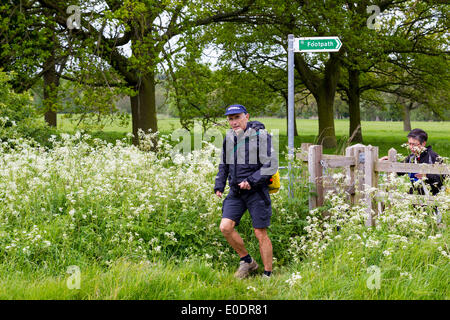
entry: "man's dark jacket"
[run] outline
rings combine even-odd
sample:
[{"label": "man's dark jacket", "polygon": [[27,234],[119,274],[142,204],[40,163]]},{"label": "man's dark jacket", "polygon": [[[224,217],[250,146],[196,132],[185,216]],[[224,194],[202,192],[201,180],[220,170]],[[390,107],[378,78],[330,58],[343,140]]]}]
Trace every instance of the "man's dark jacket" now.
[{"label": "man's dark jacket", "polygon": [[[433,151],[431,146],[428,146],[417,158],[414,154],[410,154],[404,161],[406,163],[416,163],[416,161],[421,164],[424,163],[429,164],[440,163],[444,163],[440,157],[437,153]],[[432,194],[435,195],[438,193],[443,184],[444,175],[432,174],[426,174],[427,179],[424,182],[430,185]],[[411,195],[415,190],[420,194],[424,194],[423,188],[419,187],[412,187],[410,190]],[[403,175],[407,173],[397,173],[400,175]]]},{"label": "man's dark jacket", "polygon": [[[260,134],[260,130],[265,129],[265,125],[257,121],[249,121],[246,128],[242,134],[238,136],[230,128],[223,142],[222,157],[217,176],[215,181],[214,192],[219,191],[223,193],[225,189],[227,178],[231,189],[239,189],[238,184],[245,180],[249,183],[252,189],[257,190],[263,188],[267,188],[271,176],[276,173],[278,166],[277,159],[272,148],[272,143],[271,136],[264,130],[264,134]],[[267,147],[260,152],[261,142],[262,139],[267,139]],[[261,169],[266,169],[266,172],[261,173]],[[227,138],[229,144],[227,148]],[[240,155],[241,159],[237,159]]]}]

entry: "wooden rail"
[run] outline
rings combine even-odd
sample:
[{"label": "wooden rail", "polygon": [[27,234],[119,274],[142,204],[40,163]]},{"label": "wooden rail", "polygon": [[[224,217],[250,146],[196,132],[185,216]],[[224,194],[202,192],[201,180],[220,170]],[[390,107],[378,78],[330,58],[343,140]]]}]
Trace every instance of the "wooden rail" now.
[{"label": "wooden rail", "polygon": [[391,172],[406,173],[410,172],[426,174],[443,174],[450,175],[450,169],[446,166],[439,164],[423,164],[401,163],[385,162],[380,161],[375,164],[375,170],[379,172]]}]

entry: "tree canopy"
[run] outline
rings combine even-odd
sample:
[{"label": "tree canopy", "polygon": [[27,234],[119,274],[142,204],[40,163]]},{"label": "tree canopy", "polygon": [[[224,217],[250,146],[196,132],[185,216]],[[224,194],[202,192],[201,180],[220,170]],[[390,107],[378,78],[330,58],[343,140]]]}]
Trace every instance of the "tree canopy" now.
[{"label": "tree canopy", "polygon": [[[155,93],[159,81],[171,92],[168,101],[177,112],[184,127],[189,127],[195,117],[203,118],[203,125],[214,124],[227,104],[239,102],[247,105],[258,113],[275,113],[272,107],[287,108],[287,36],[338,36],[344,44],[338,53],[295,53],[295,90],[298,101],[313,97],[316,103],[319,122],[318,141],[326,147],[335,147],[337,142],[334,126],[336,94],[348,104],[350,123],[349,135],[362,142],[361,119],[361,100],[372,100],[380,92],[398,97],[406,116],[408,106],[425,106],[435,114],[444,119],[448,102],[448,6],[445,1],[385,0],[372,1],[240,0],[200,1],[130,0],[83,0],[76,4],[64,0],[12,1],[0,5],[0,68],[15,72],[11,82],[16,90],[27,90],[39,81],[43,81],[46,122],[55,124],[57,111],[64,107],[59,104],[63,96],[85,108],[86,114],[106,114],[117,111],[113,106],[119,97],[128,96],[130,100],[133,129],[136,143],[138,129],[157,131]],[[215,52],[214,63],[205,62],[205,57],[210,50]],[[73,112],[83,112],[75,107]],[[163,81],[156,75],[163,75]]]}]

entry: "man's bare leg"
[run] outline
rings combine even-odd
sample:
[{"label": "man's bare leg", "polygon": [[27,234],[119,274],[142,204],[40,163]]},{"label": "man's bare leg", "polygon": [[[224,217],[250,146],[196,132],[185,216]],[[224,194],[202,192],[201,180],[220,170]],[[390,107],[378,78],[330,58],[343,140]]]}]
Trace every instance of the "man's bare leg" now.
[{"label": "man's bare leg", "polygon": [[234,228],[236,223],[232,220],[227,218],[223,218],[220,225],[220,229],[225,238],[235,251],[236,251],[240,258],[245,257],[248,253],[244,245],[243,239],[240,236],[238,232]]},{"label": "man's bare leg", "polygon": [[254,231],[257,238],[259,242],[261,258],[264,265],[265,272],[266,271],[272,271],[273,254],[273,250],[270,238],[269,238],[267,233],[267,229],[261,229],[255,228]]}]

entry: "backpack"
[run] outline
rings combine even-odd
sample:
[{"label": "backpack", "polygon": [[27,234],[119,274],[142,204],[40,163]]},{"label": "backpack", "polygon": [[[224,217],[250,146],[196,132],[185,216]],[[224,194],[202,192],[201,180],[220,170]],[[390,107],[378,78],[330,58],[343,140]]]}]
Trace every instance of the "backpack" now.
[{"label": "backpack", "polygon": [[277,193],[279,190],[281,186],[280,179],[280,175],[278,169],[277,172],[273,175],[272,176],[269,181],[270,181],[269,186],[269,192],[270,194]]},{"label": "backpack", "polygon": [[[271,177],[269,180],[269,185],[268,183],[269,190],[269,194],[273,194],[278,192],[281,186],[280,177],[279,171],[277,170],[275,174],[271,176]],[[258,137],[259,140],[259,129],[256,134]],[[259,155],[259,150],[258,152],[258,157]]]},{"label": "backpack", "polygon": [[[271,177],[269,180],[269,185],[268,183],[269,190],[269,194],[273,194],[278,192],[281,186],[280,177],[279,171],[277,170],[275,174],[271,176]],[[252,136],[257,136],[257,139],[259,139],[259,130],[257,130],[255,135]],[[234,151],[235,153],[236,151],[238,146],[235,146]],[[258,151],[258,157],[259,155],[259,149]],[[249,138],[248,136],[246,139]]]},{"label": "backpack", "polygon": [[[279,171],[277,170],[275,174],[271,176],[271,177],[269,180],[269,185],[268,183],[269,190],[269,194],[273,194],[278,192],[281,186],[280,177]],[[258,137],[259,140],[259,129],[256,134]],[[259,155],[259,149],[258,151],[258,157]]]}]

